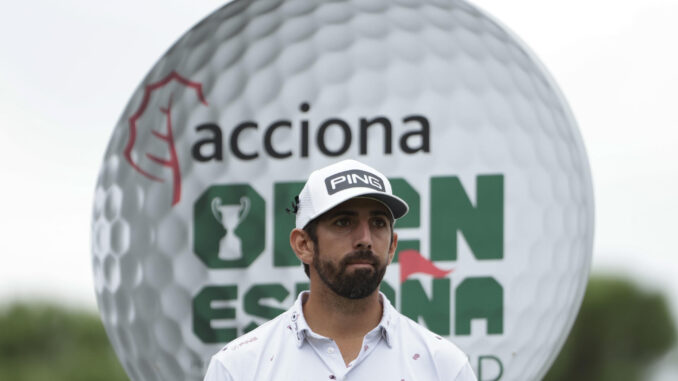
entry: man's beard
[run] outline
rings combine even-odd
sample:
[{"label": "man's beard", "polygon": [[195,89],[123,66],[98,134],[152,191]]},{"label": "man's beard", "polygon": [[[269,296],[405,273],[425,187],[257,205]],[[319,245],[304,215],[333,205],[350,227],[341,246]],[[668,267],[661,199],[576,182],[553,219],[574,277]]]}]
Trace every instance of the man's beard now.
[{"label": "man's beard", "polygon": [[[387,263],[382,263],[376,255],[370,250],[356,251],[343,258],[341,262],[337,265],[329,261],[324,261],[320,259],[317,244],[314,249],[314,254],[313,265],[322,281],[333,291],[340,296],[352,299],[362,299],[372,294],[378,287],[385,274]],[[351,263],[357,261],[366,261],[373,266],[370,268],[357,268],[347,275],[347,268]]]}]

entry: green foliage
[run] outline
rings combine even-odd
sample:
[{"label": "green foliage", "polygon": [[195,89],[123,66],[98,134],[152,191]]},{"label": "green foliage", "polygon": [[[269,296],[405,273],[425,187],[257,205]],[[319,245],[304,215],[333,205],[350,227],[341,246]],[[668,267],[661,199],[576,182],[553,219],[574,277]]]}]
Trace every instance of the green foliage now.
[{"label": "green foliage", "polygon": [[580,312],[571,332],[559,356],[544,380],[549,381],[571,380],[586,381],[639,381],[643,379],[643,373],[649,365],[673,346],[676,338],[676,330],[665,299],[661,294],[644,292],[625,279],[611,277],[592,277],[589,282]]},{"label": "green foliage", "polygon": [[0,311],[0,380],[27,381],[124,381],[128,379],[112,349],[98,316],[93,313],[71,311],[63,308],[44,304],[30,303],[32,304],[15,304],[7,307]]}]

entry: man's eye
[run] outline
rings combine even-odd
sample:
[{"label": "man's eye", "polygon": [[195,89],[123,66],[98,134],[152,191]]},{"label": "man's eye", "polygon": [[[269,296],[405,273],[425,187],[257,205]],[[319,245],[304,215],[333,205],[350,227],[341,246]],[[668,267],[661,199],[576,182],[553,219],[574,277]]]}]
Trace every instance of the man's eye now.
[{"label": "man's eye", "polygon": [[387,226],[387,222],[383,219],[379,218],[375,219],[373,221],[374,226],[381,228]]},{"label": "man's eye", "polygon": [[341,227],[345,227],[350,225],[350,220],[347,218],[340,218],[336,220],[335,220],[334,224],[337,226]]}]

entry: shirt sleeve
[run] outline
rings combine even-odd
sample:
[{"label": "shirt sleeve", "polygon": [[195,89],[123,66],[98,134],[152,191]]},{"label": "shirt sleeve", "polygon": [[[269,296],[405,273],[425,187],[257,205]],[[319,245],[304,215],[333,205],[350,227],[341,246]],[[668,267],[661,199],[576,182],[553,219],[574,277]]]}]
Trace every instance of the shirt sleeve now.
[{"label": "shirt sleeve", "polygon": [[454,381],[477,381],[477,379],[468,361],[467,361],[460,371],[457,375]]},{"label": "shirt sleeve", "polygon": [[213,357],[210,362],[205,376],[204,381],[235,381],[229,372],[223,364],[219,361]]}]

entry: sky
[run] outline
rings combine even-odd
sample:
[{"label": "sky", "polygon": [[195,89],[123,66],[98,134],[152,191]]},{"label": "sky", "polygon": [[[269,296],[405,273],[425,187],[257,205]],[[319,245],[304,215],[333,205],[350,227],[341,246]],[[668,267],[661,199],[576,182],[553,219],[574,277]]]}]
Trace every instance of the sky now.
[{"label": "sky", "polygon": [[[225,2],[213,0],[125,0],[103,3],[83,0],[35,0],[28,2],[0,2],[0,165],[2,176],[0,198],[0,303],[27,297],[37,297],[96,308],[90,258],[90,226],[94,189],[103,154],[114,126],[133,92],[149,69],[185,31]],[[593,273],[612,272],[628,275],[650,290],[661,290],[670,297],[674,312],[678,312],[678,257],[673,239],[678,207],[678,114],[676,108],[678,81],[677,25],[678,0],[611,1],[477,0],[473,3],[484,9],[518,35],[545,64],[565,94],[579,124],[592,170],[596,209]]]}]

